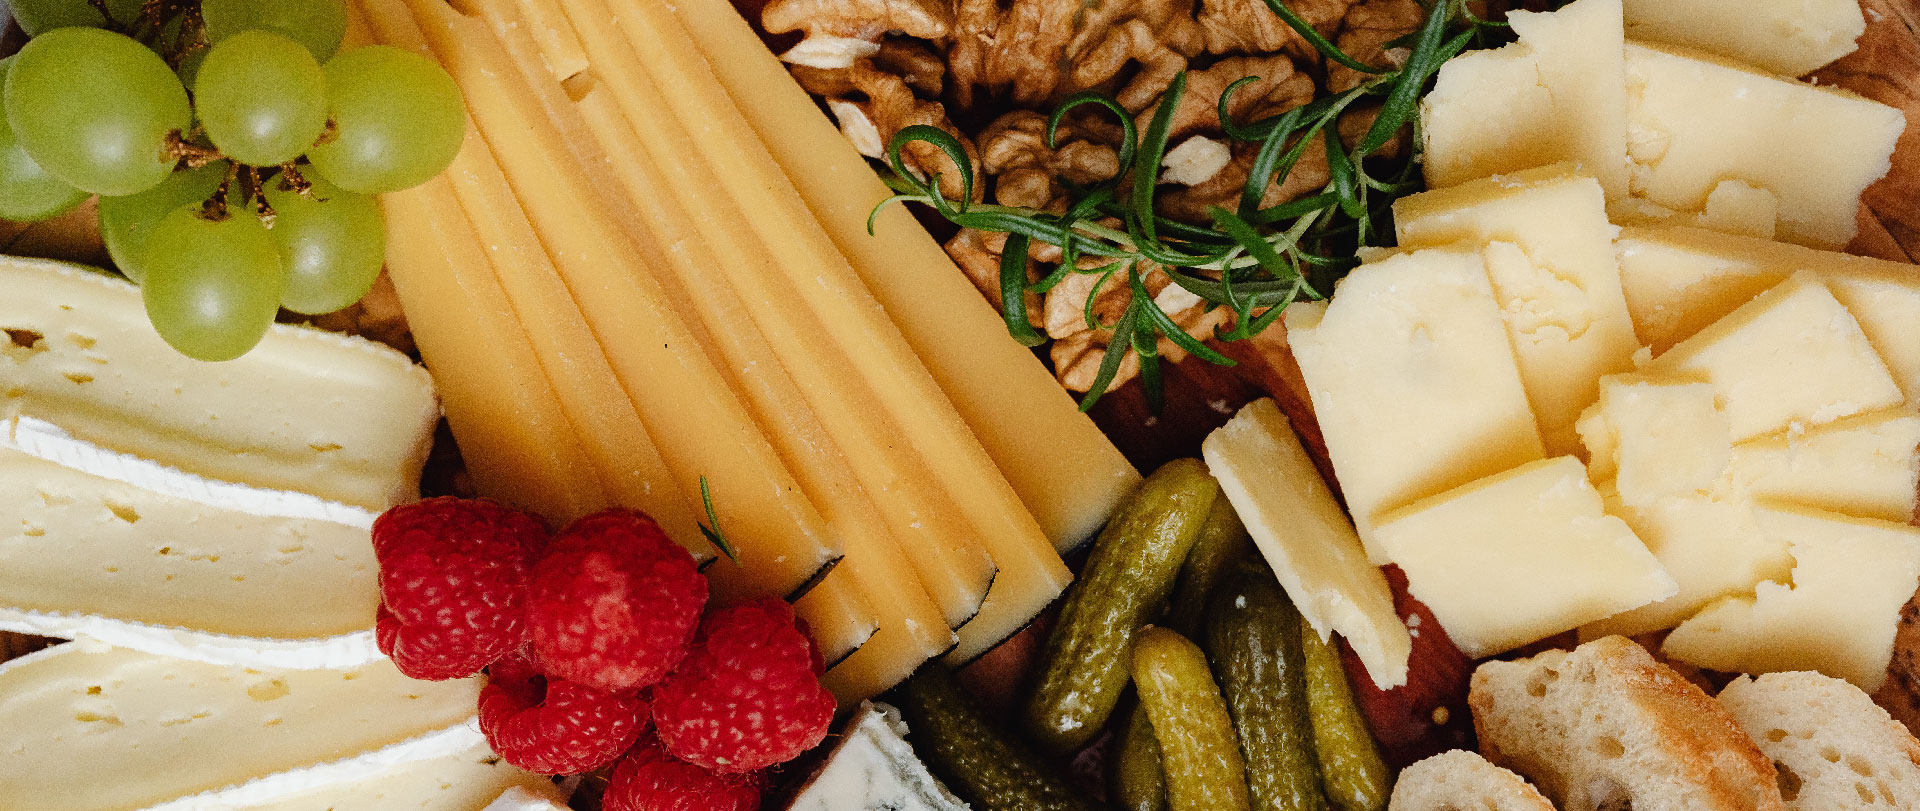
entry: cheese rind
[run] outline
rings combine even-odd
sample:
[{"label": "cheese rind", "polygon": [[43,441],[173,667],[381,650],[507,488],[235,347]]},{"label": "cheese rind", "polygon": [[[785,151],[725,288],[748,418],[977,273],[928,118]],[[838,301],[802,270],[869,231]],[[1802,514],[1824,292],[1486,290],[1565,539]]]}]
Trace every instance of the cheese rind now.
[{"label": "cheese rind", "polygon": [[419,476],[439,413],[432,379],[404,355],[369,341],[301,327],[275,324],[255,350],[234,361],[212,364],[191,360],[170,349],[151,328],[136,286],[97,271],[63,263],[0,257],[0,328],[9,340],[0,343],[0,414],[52,418],[77,438],[210,478],[303,493],[375,511],[416,499]]},{"label": "cheese rind", "polygon": [[1920,579],[1920,528],[1781,505],[1768,505],[1755,510],[1766,534],[1790,545],[1794,561],[1790,582],[1763,581],[1753,595],[1721,599],[1679,626],[1664,640],[1663,653],[1680,661],[1727,672],[1761,673],[1811,669],[1850,681],[1869,693],[1879,688],[1886,676],[1901,608],[1911,598]]},{"label": "cheese rind", "polygon": [[1855,319],[1814,273],[1802,271],[1654,359],[1647,371],[1662,375],[1700,376],[1713,386],[1736,442],[1798,426],[1815,426],[1853,415],[1901,405],[1904,396]]},{"label": "cheese rind", "polygon": [[1853,52],[1867,25],[1860,3],[1854,0],[1623,0],[1626,34],[1637,40],[1689,47],[1749,63],[1782,76],[1801,76]]},{"label": "cheese rind", "polygon": [[[370,769],[357,756],[390,747],[389,762],[440,757],[470,746],[479,733],[467,726],[479,689],[478,681],[421,682],[408,679],[383,660],[348,671],[256,671],[187,662],[130,651],[71,643],[0,666],[0,726],[10,730],[0,749],[0,794],[14,804],[46,811],[87,811],[160,806],[168,811],[221,806],[214,803],[266,802],[306,789],[361,777]],[[102,763],[115,763],[115,780],[92,779]]]},{"label": "cheese rind", "polygon": [[1435,87],[1420,103],[1426,145],[1424,167],[1429,186],[1440,188],[1488,176],[1566,162],[1597,178],[1609,197],[1624,197],[1627,189],[1627,103],[1621,47],[1624,41],[1620,0],[1578,0],[1550,13],[1512,12],[1508,19],[1519,41],[1495,50],[1469,52],[1450,60],[1440,69]]},{"label": "cheese rind", "polygon": [[[346,811],[351,808],[402,811],[507,811],[508,806],[500,803],[504,794],[543,811],[559,811],[565,807],[560,791],[548,778],[523,771],[503,761],[471,727],[459,727],[456,738],[469,744],[449,755],[428,759],[396,761],[391,747],[360,758],[355,766],[362,774],[342,783],[319,786],[271,801],[230,806],[236,811]],[[193,798],[199,811],[215,811],[216,798]]]},{"label": "cheese rind", "polygon": [[1391,590],[1382,572],[1368,561],[1358,535],[1294,433],[1288,420],[1272,399],[1262,399],[1246,405],[1229,423],[1211,433],[1202,444],[1206,463],[1301,615],[1323,639],[1337,632],[1350,643],[1377,687],[1388,689],[1405,684],[1412,637],[1395,610]]},{"label": "cheese rind", "polygon": [[1754,497],[1807,506],[1854,516],[1904,523],[1914,519],[1916,488],[1920,483],[1920,417],[1909,405],[1896,409],[1858,416],[1800,432],[1790,432],[1745,442],[1732,448],[1730,469],[1735,487]]},{"label": "cheese rind", "polygon": [[1285,312],[1289,341],[1303,373],[1342,492],[1373,563],[1389,561],[1372,532],[1381,513],[1545,456],[1485,267],[1477,250],[1427,249],[1397,255],[1356,269],[1338,285],[1330,302],[1295,304]]},{"label": "cheese rind", "polygon": [[1888,171],[1894,146],[1906,122],[1897,109],[1835,89],[1786,80],[1740,66],[1637,43],[1627,43],[1625,54],[1628,122],[1627,141],[1632,195],[1678,211],[1702,211],[1711,192],[1724,180],[1735,179],[1772,194],[1778,206],[1777,237],[1785,241],[1832,249],[1843,248],[1856,232],[1856,211],[1862,190]]},{"label": "cheese rind", "polygon": [[1675,594],[1676,584],[1623,521],[1605,513],[1601,496],[1587,480],[1585,469],[1575,457],[1565,456],[1530,463],[1389,513],[1378,526],[1378,541],[1407,574],[1410,593],[1431,609],[1452,641],[1472,658],[1488,657]]}]

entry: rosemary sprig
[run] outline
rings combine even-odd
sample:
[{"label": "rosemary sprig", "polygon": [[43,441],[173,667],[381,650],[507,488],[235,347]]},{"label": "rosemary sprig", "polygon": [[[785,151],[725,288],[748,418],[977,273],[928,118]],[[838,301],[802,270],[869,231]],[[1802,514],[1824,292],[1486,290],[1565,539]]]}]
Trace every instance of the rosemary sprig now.
[{"label": "rosemary sprig", "polygon": [[[1038,346],[1047,339],[1031,325],[1024,294],[1047,292],[1072,273],[1101,276],[1096,291],[1117,276],[1130,288],[1131,301],[1115,323],[1100,324],[1087,301],[1087,326],[1113,330],[1092,387],[1080,401],[1082,411],[1092,407],[1110,385],[1128,351],[1136,352],[1149,401],[1157,410],[1162,393],[1157,341],[1162,337],[1209,362],[1231,366],[1235,362],[1188,334],[1148,294],[1144,279],[1157,269],[1208,305],[1232,311],[1230,325],[1214,331],[1220,341],[1244,340],[1263,332],[1294,300],[1325,298],[1335,280],[1357,264],[1353,249],[1391,236],[1380,229],[1392,200],[1419,189],[1412,154],[1395,164],[1375,155],[1416,117],[1418,97],[1440,66],[1471,44],[1486,44],[1489,30],[1501,25],[1471,15],[1464,0],[1434,0],[1419,30],[1389,45],[1411,49],[1403,67],[1365,65],[1319,34],[1281,0],[1266,0],[1268,7],[1330,61],[1368,74],[1361,85],[1257,122],[1235,122],[1230,115],[1233,94],[1258,77],[1248,76],[1228,86],[1218,100],[1218,119],[1230,140],[1260,145],[1235,210],[1210,208],[1211,229],[1175,221],[1156,213],[1154,202],[1174,113],[1185,91],[1185,73],[1177,76],[1159,102],[1144,132],[1137,130],[1132,113],[1110,97],[1090,90],[1066,97],[1050,117],[1046,134],[1049,148],[1057,148],[1057,130],[1068,113],[1085,106],[1099,107],[1122,125],[1118,174],[1102,184],[1072,189],[1064,214],[1023,207],[969,203],[976,175],[961,143],[948,132],[926,124],[907,127],[890,139],[887,154],[895,196],[886,201],[922,203],[959,227],[1008,234],[998,271],[1002,315],[1010,335],[1026,346]],[[1269,184],[1284,183],[1316,136],[1323,134],[1330,179],[1320,193],[1272,206],[1261,206]],[[952,160],[966,195],[954,200],[940,193],[940,177],[919,177],[904,164],[902,150],[916,141],[931,144]],[[1350,149],[1329,129],[1355,101],[1381,97],[1381,107],[1369,131]],[[1063,252],[1059,266],[1039,281],[1028,281],[1027,251],[1035,241],[1056,246]]]},{"label": "rosemary sprig", "polygon": [[696,524],[707,541],[732,561],[736,566],[740,563],[734,548],[721,531],[719,520],[713,504],[708,481],[705,476],[700,476],[699,481],[702,502],[708,522]]}]

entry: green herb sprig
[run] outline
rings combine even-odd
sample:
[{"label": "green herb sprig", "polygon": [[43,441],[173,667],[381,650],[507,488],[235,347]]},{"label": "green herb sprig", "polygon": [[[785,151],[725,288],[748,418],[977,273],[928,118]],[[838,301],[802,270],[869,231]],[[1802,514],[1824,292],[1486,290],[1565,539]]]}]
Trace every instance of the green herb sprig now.
[{"label": "green herb sprig", "polygon": [[[1156,268],[1211,307],[1226,307],[1234,314],[1229,326],[1214,331],[1220,341],[1246,340],[1266,330],[1296,299],[1324,299],[1337,279],[1357,264],[1353,247],[1376,244],[1391,202],[1420,188],[1411,154],[1396,165],[1375,156],[1408,124],[1417,125],[1418,97],[1440,66],[1472,44],[1485,45],[1496,24],[1471,15],[1464,0],[1434,0],[1418,30],[1386,45],[1409,48],[1409,57],[1399,69],[1364,64],[1330,42],[1280,0],[1264,0],[1274,13],[1328,60],[1368,75],[1360,85],[1265,119],[1242,124],[1230,116],[1233,94],[1259,77],[1247,76],[1229,85],[1218,100],[1218,119],[1230,140],[1260,144],[1236,208],[1209,207],[1210,229],[1176,221],[1156,213],[1154,202],[1174,112],[1185,92],[1186,73],[1178,74],[1161,98],[1144,133],[1137,130],[1131,113],[1111,97],[1093,90],[1067,96],[1051,115],[1046,132],[1048,148],[1057,148],[1057,130],[1068,113],[1088,105],[1115,116],[1124,131],[1117,152],[1121,170],[1108,182],[1072,189],[1064,214],[1014,206],[971,203],[976,174],[959,139],[929,124],[905,127],[889,141],[887,155],[896,194],[873,211],[893,202],[922,203],[960,227],[1008,235],[999,266],[1001,312],[1010,336],[1032,347],[1047,340],[1030,322],[1024,293],[1047,293],[1070,274],[1099,275],[1098,291],[1117,275],[1130,287],[1131,301],[1116,321],[1102,324],[1087,303],[1086,326],[1113,331],[1092,386],[1078,404],[1088,411],[1111,385],[1128,350],[1137,352],[1143,385],[1152,408],[1159,409],[1163,394],[1158,351],[1159,337],[1210,362],[1231,367],[1235,362],[1188,334],[1146,293],[1145,278]],[[1274,206],[1261,206],[1269,183],[1282,183],[1322,132],[1330,179],[1321,192]],[[940,176],[918,177],[902,160],[903,149],[916,141],[933,145],[949,158],[959,174],[964,195],[956,201],[940,193]],[[1356,145],[1348,149],[1330,128],[1352,104],[1371,96],[1384,99],[1375,120]],[[1057,246],[1063,254],[1057,269],[1037,281],[1028,281],[1027,251],[1035,241]],[[1101,223],[1116,218],[1120,229]]]}]

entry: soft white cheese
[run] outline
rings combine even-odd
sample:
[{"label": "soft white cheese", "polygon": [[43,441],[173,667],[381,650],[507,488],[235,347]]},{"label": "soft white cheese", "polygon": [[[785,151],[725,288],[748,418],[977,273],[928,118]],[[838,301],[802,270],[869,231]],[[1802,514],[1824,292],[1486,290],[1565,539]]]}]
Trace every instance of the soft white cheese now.
[{"label": "soft white cheese", "polygon": [[884,704],[864,702],[849,720],[831,754],[788,806],[788,811],[965,811],[969,806],[949,792],[929,771],[904,738],[910,731],[896,708]]},{"label": "soft white cheese", "polygon": [[[389,763],[352,781],[312,789],[269,802],[234,806],[238,811],[565,811],[564,799],[551,779],[523,771],[505,762],[490,749],[483,737],[472,741],[471,728],[461,727],[470,745],[457,752],[437,758]],[[376,759],[387,749],[365,756]]]}]

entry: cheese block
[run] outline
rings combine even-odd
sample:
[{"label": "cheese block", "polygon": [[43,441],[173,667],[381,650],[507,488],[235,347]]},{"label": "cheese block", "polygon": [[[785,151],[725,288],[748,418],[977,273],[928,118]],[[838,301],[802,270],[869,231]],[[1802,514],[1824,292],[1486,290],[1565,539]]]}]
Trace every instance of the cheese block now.
[{"label": "cheese block", "polygon": [[1712,384],[1736,442],[1796,426],[1809,427],[1853,415],[1900,405],[1904,396],[1851,314],[1814,273],[1801,272],[1744,305],[1706,329],[1655,358],[1647,369],[1657,374],[1699,377]]},{"label": "cheese block", "polygon": [[1638,375],[1611,375],[1601,380],[1598,401],[1583,414],[1578,427],[1590,455],[1589,474],[1596,480],[1613,479],[1622,502],[1634,508],[1647,507],[1664,498],[1703,495],[1714,491],[1727,474],[1732,448],[1728,419],[1718,410],[1714,386],[1700,382],[1662,380]]},{"label": "cheese block", "polygon": [[1920,270],[1911,265],[1687,228],[1626,228],[1617,243],[1624,290],[1640,341],[1659,353],[1694,334],[1800,270],[1814,271],[1826,280],[1832,293],[1851,313],[1892,372],[1910,402],[1920,402],[1920,340],[1914,340],[1914,324],[1920,324]]},{"label": "cheese block", "polygon": [[1676,628],[1663,645],[1663,653],[1677,660],[1722,671],[1753,673],[1811,670],[1848,680],[1869,693],[1879,688],[1885,679],[1901,610],[1920,584],[1920,529],[1904,524],[1849,517],[1801,507],[1765,505],[1756,510],[1764,532],[1790,545],[1794,561],[1791,580],[1761,582],[1753,596],[1729,597],[1713,604]]},{"label": "cheese block", "polygon": [[1672,595],[1678,586],[1623,521],[1605,513],[1601,496],[1587,480],[1585,467],[1572,456],[1535,461],[1416,503],[1386,515],[1378,526],[1378,541],[1407,575],[1410,593],[1431,609],[1453,642],[1472,658],[1491,656]]},{"label": "cheese block", "polygon": [[1901,111],[1833,88],[1793,82],[1734,64],[1649,45],[1628,43],[1625,50],[1627,101],[1627,147],[1632,195],[1678,211],[1702,211],[1708,196],[1722,181],[1735,178],[1772,194],[1778,206],[1777,238],[1809,246],[1840,249],[1853,238],[1860,192],[1888,171],[1891,153],[1905,123]]},{"label": "cheese block", "polygon": [[1513,12],[1507,17],[1519,41],[1498,49],[1468,52],[1445,63],[1434,88],[1421,102],[1425,176],[1430,186],[1445,187],[1484,177],[1568,161],[1598,180],[1610,198],[1627,196],[1627,103],[1621,47],[1624,42],[1621,0],[1576,0],[1551,13]]},{"label": "cheese block", "polygon": [[1630,0],[1623,0],[1626,34],[1637,40],[1690,47],[1754,65],[1768,71],[1787,76],[1801,76],[1855,51],[1857,39],[1865,32],[1866,21],[1858,0]]},{"label": "cheese block", "polygon": [[1092,538],[1118,505],[1139,486],[1140,475],[1063,390],[1031,352],[1006,337],[1004,323],[908,210],[893,205],[874,215],[872,210],[893,193],[759,39],[750,25],[726,0],[683,0],[672,5],[719,80],[829,236],[897,326],[1045,532],[1063,552]]},{"label": "cheese block", "polygon": [[400,353],[369,341],[301,327],[275,324],[254,351],[237,360],[214,364],[194,361],[171,350],[150,326],[137,288],[121,279],[74,265],[4,256],[0,263],[0,335],[0,414],[24,414],[54,421],[81,439],[214,479],[301,492],[375,511],[413,499],[439,410],[431,378]]},{"label": "cheese block", "polygon": [[[478,681],[419,682],[403,676],[384,660],[350,670],[277,671],[236,669],[72,642],[0,666],[0,727],[10,731],[0,746],[0,794],[16,807],[55,811],[159,808],[168,811],[245,806],[273,801],[313,788],[358,780],[392,763],[439,758],[472,747],[479,733],[468,725],[479,690]],[[100,779],[101,764],[113,764],[113,780]]]},{"label": "cheese block", "polygon": [[557,811],[566,807],[560,791],[549,778],[519,770],[495,755],[483,738],[459,751],[433,759],[398,762],[370,769],[365,776],[343,784],[317,787],[275,800],[235,807],[247,811],[346,811],[353,808],[379,811]]},{"label": "cheese block", "polygon": [[1401,254],[1356,269],[1338,285],[1330,302],[1295,304],[1285,314],[1289,343],[1300,364],[1342,492],[1372,563],[1390,560],[1372,534],[1379,514],[1545,456],[1484,263],[1477,249],[1428,249]]},{"label": "cheese block", "polygon": [[1752,500],[1739,492],[1723,488],[1709,494],[1663,497],[1639,509],[1622,504],[1611,480],[1598,484],[1610,513],[1626,521],[1679,587],[1672,597],[1581,627],[1582,641],[1614,634],[1629,636],[1670,628],[1691,616],[1703,606],[1724,596],[1750,593],[1762,580],[1785,578],[1793,563],[1785,543],[1762,532],[1753,512]]},{"label": "cheese block", "polygon": [[1727,234],[1769,240],[1774,239],[1778,220],[1778,204],[1772,193],[1738,180],[1722,180],[1709,192],[1702,211],[1680,212],[1640,198],[1622,198],[1608,201],[1608,216],[1615,224],[1645,227],[1664,226],[1691,226]]},{"label": "cheese block", "polygon": [[1581,451],[1573,423],[1596,396],[1595,382],[1601,375],[1628,370],[1638,346],[1622,292],[1612,244],[1615,229],[1608,223],[1604,195],[1598,183],[1564,164],[1473,181],[1400,199],[1394,206],[1395,233],[1402,248],[1432,247],[1458,243],[1486,243],[1485,258],[1493,292],[1506,323],[1522,379],[1548,453],[1567,454]]},{"label": "cheese block", "polygon": [[256,491],[202,479],[134,458],[96,450],[85,466],[65,466],[0,444],[0,572],[0,627],[53,636],[86,636],[157,653],[232,664],[292,667],[351,667],[379,657],[371,630],[378,601],[377,566],[368,537],[372,514],[360,513],[351,524],[332,520],[316,499],[303,512],[298,495]]},{"label": "cheese block", "polygon": [[904,737],[910,732],[899,711],[890,705],[867,702],[856,708],[829,755],[786,806],[787,811],[966,811],[968,805],[949,792],[921,761]]},{"label": "cheese block", "polygon": [[1920,416],[1909,406],[1862,415],[1803,431],[1791,431],[1742,443],[1732,448],[1730,469],[1735,487],[1753,496],[1812,507],[1860,517],[1904,523],[1914,519],[1916,487],[1920,482]]},{"label": "cheese block", "polygon": [[1210,434],[1203,443],[1204,459],[1295,606],[1323,640],[1338,632],[1354,649],[1375,685],[1384,690],[1405,684],[1411,645],[1409,630],[1396,612],[1388,583],[1380,570],[1369,563],[1358,535],[1275,402],[1264,398],[1244,406],[1228,423]]}]

